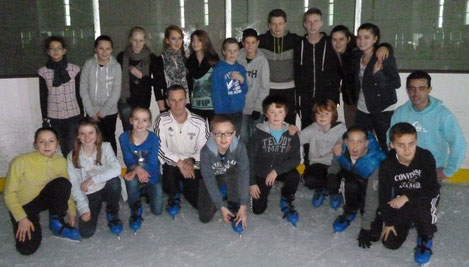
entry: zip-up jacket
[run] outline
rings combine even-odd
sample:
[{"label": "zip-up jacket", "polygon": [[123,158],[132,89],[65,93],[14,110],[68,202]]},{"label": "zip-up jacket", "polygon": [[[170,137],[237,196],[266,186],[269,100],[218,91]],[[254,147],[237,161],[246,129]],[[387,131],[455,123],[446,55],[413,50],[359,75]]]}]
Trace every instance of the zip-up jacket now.
[{"label": "zip-up jacket", "polygon": [[188,158],[193,158],[195,162],[195,167],[200,168],[200,152],[210,134],[206,122],[202,117],[190,112],[186,109],[188,116],[186,120],[183,124],[179,124],[174,118],[170,111],[159,114],[155,121],[154,130],[160,140],[160,145],[158,154],[161,164],[167,164],[171,166],[176,166],[177,162]]},{"label": "zip-up jacket", "polygon": [[91,58],[87,60],[82,70],[80,81],[80,95],[82,99],[86,114],[91,117],[100,112],[105,116],[116,114],[118,112],[117,103],[121,94],[122,71],[120,65],[112,55],[110,61],[105,65],[101,67],[97,60],[97,54]]},{"label": "zip-up jacket", "polygon": [[240,201],[239,205],[247,205],[249,188],[249,162],[245,146],[244,144],[234,137],[230,146],[225,155],[225,159],[222,163],[218,150],[218,149],[213,137],[210,137],[201,151],[201,172],[205,185],[214,205],[218,209],[225,205],[217,183],[216,176],[224,174],[229,168],[237,168],[239,173],[238,182],[238,186]]},{"label": "zip-up jacket", "polygon": [[287,89],[295,87],[294,79],[293,56],[293,51],[296,45],[301,38],[299,35],[288,32],[281,38],[277,38],[272,35],[270,31],[267,31],[266,33],[259,36],[260,43],[259,48],[264,54],[269,63],[270,75],[271,89]]},{"label": "zip-up jacket", "polygon": [[340,78],[339,74],[340,62],[332,46],[331,40],[324,32],[323,35],[319,42],[315,44],[311,44],[308,40],[306,34],[295,48],[294,57],[294,67],[296,91],[298,95],[310,95],[314,98],[320,100],[330,99],[336,103],[339,103],[339,94]]},{"label": "zip-up jacket", "polygon": [[284,122],[283,127],[285,131],[278,142],[270,132],[268,121],[257,125],[248,146],[248,150],[250,163],[250,185],[255,185],[255,176],[262,177],[266,177],[270,171],[275,170],[278,176],[290,171],[298,166],[300,162],[300,141],[298,135],[290,135],[287,131],[289,124]]}]

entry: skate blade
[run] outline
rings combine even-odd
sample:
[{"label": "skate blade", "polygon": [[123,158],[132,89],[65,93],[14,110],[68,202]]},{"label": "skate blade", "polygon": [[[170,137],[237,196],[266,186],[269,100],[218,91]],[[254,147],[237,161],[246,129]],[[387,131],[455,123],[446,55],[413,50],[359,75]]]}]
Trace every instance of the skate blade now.
[{"label": "skate blade", "polygon": [[59,239],[64,240],[75,243],[79,243],[82,241],[80,240],[76,240],[60,236],[52,235],[52,237]]},{"label": "skate blade", "polygon": [[117,238],[120,242],[121,238],[118,234]]}]

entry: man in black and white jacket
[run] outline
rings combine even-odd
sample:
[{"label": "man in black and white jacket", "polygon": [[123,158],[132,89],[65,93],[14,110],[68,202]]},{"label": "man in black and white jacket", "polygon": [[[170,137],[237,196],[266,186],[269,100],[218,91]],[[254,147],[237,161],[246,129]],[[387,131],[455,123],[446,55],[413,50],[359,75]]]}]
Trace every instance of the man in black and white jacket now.
[{"label": "man in black and white jacket", "polygon": [[182,192],[186,200],[195,208],[197,208],[199,181],[201,179],[200,168],[200,152],[207,140],[209,133],[206,121],[201,117],[189,111],[185,106],[187,100],[184,88],[179,85],[174,85],[168,88],[166,101],[171,110],[159,114],[154,125],[154,130],[160,139],[159,156],[163,171],[163,189],[168,195],[167,211],[173,218],[178,213],[180,206],[180,198],[179,194],[182,186]]}]

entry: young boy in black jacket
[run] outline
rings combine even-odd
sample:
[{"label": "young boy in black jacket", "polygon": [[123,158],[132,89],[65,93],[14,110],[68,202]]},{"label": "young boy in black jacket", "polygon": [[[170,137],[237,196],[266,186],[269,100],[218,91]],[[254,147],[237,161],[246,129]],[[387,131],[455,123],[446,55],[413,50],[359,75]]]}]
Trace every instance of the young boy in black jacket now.
[{"label": "young boy in black jacket", "polygon": [[249,143],[248,151],[250,162],[250,194],[253,198],[252,207],[254,213],[259,214],[263,213],[267,207],[269,191],[277,179],[284,182],[281,192],[281,199],[280,206],[285,218],[295,226],[298,220],[298,215],[293,205],[300,177],[296,168],[300,162],[300,143],[298,135],[290,135],[288,128],[289,124],[284,121],[288,111],[287,102],[281,97],[276,95],[272,95],[265,98],[263,102],[263,109],[264,113],[267,118],[266,122],[258,124]]},{"label": "young boy in black jacket", "polygon": [[388,155],[387,159],[381,163],[379,175],[379,198],[385,224],[382,234],[382,242],[385,247],[391,249],[397,249],[402,245],[407,236],[412,224],[415,224],[418,233],[417,246],[415,250],[414,259],[419,264],[425,264],[430,260],[432,253],[431,249],[433,235],[437,230],[436,224],[437,220],[436,208],[439,202],[439,196],[440,185],[437,180],[435,161],[430,151],[417,147],[417,131],[410,123],[397,123],[389,131],[391,150]]}]

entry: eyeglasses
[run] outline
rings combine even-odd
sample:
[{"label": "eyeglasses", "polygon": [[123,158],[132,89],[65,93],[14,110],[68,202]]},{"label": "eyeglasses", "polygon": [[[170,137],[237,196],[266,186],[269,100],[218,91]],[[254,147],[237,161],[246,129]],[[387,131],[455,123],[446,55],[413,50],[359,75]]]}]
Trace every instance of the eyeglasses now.
[{"label": "eyeglasses", "polygon": [[219,133],[221,132],[214,132],[212,133],[214,137],[220,138],[221,137],[231,137],[234,133],[234,131],[230,131],[232,132]]}]

